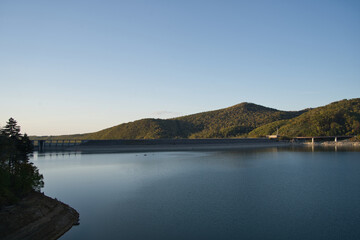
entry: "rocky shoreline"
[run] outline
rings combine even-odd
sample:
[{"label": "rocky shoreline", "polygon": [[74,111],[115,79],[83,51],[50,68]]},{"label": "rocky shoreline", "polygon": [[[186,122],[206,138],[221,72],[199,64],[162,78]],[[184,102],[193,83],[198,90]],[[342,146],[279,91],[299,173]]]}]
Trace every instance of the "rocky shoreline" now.
[{"label": "rocky shoreline", "polygon": [[15,205],[4,207],[0,210],[0,239],[7,240],[13,239],[34,240],[47,239],[52,240],[60,237],[74,226],[79,224],[79,213],[68,205],[37,192],[33,192],[21,200]]}]

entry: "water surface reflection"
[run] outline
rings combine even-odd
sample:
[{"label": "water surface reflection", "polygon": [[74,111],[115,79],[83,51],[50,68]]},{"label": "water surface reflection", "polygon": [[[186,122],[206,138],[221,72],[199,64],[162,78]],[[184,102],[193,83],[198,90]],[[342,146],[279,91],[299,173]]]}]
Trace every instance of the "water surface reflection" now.
[{"label": "water surface reflection", "polygon": [[45,193],[69,204],[80,212],[81,224],[64,235],[61,239],[297,239],[360,239],[360,190],[360,152],[337,151],[302,149],[266,148],[235,151],[184,152],[169,152],[90,154],[73,153],[57,154],[39,154],[34,156],[33,160],[45,177]]}]

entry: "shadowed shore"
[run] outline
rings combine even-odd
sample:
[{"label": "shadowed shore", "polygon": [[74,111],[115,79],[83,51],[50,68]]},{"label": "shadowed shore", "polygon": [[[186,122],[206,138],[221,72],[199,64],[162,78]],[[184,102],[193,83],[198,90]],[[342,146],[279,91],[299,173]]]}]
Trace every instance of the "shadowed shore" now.
[{"label": "shadowed shore", "polygon": [[34,192],[22,199],[15,205],[4,207],[0,210],[0,239],[7,240],[13,239],[34,240],[46,239],[50,240],[57,239],[69,230],[73,226],[79,224],[79,214],[76,210],[65,204],[55,199],[46,196],[41,193]]}]

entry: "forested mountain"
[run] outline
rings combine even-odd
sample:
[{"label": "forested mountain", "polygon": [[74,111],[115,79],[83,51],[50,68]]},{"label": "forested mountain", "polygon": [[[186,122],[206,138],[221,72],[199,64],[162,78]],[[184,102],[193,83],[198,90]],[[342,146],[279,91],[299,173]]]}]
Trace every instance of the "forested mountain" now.
[{"label": "forested mountain", "polygon": [[322,107],[300,111],[282,111],[250,103],[242,103],[231,107],[213,111],[204,112],[171,119],[144,119],[119,125],[96,132],[87,134],[47,137],[41,137],[41,139],[137,139],[196,138],[220,138],[243,137],[257,137],[275,134],[279,128],[279,134],[283,136],[303,136],[350,135],[355,135],[360,133],[360,99],[355,99],[338,101]]},{"label": "forested mountain", "polygon": [[86,139],[146,139],[174,138],[185,138],[193,131],[193,127],[190,123],[177,120],[150,119],[149,119],[144,119],[136,121],[122,124],[106,129],[102,130],[98,132],[87,134]]},{"label": "forested mountain", "polygon": [[179,120],[190,123],[195,127],[195,131],[192,131],[189,137],[192,138],[213,138],[236,137],[242,136],[248,133],[254,129],[265,124],[284,119],[290,119],[303,113],[306,111],[281,111],[250,103],[242,103],[228,108],[207,112],[195,114],[177,118]]},{"label": "forested mountain", "polygon": [[286,112],[249,103],[242,103],[228,108],[212,111],[195,114],[177,118],[165,120],[159,119],[145,119],[119,125],[97,132],[89,134],[84,138],[88,139],[148,139],[171,138],[218,138],[242,136],[259,126],[281,119],[289,119],[298,116],[304,112]]},{"label": "forested mountain", "polygon": [[295,118],[273,122],[262,126],[250,132],[249,136],[253,137],[258,136],[262,136],[274,134],[276,133],[278,128],[279,135],[291,137],[298,136],[323,136],[346,135],[356,135],[360,134],[360,99],[344,100],[332,103],[325,106],[312,109]]}]

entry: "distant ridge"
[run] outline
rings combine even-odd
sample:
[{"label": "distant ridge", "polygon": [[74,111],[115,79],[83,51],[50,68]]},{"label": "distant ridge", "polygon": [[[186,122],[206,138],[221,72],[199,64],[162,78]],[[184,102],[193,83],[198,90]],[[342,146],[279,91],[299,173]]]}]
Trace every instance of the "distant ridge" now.
[{"label": "distant ridge", "polygon": [[33,139],[91,139],[97,140],[114,139],[161,139],[184,138],[220,138],[243,137],[258,137],[273,134],[279,129],[279,134],[285,136],[302,136],[319,135],[324,136],[331,135],[348,134],[355,135],[360,134],[360,98],[338,101],[325,106],[312,109],[307,109],[300,111],[283,111],[254,104],[245,102],[227,108],[199,113],[170,119],[143,119],[132,122],[120,124],[97,132],[85,134],[44,137],[30,137]]}]

